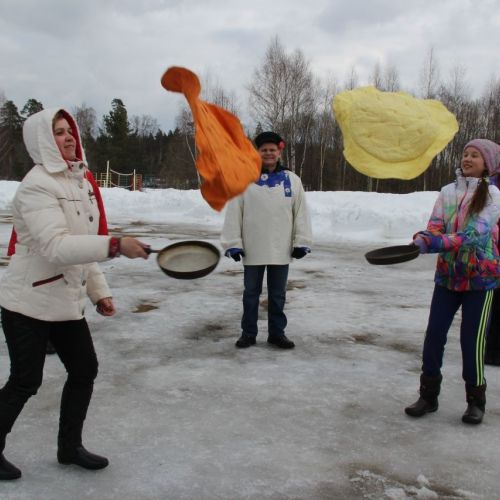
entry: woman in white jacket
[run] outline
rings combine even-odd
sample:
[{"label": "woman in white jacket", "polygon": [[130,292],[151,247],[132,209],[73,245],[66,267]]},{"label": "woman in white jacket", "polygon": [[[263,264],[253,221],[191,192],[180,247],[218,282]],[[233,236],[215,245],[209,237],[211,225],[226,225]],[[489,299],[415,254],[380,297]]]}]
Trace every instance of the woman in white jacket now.
[{"label": "woman in white jacket", "polygon": [[97,263],[122,254],[130,258],[147,258],[146,245],[131,237],[120,239],[97,233],[103,215],[98,208],[95,184],[90,181],[76,121],[66,110],[48,108],[27,118],[23,128],[24,143],[35,165],[22,181],[13,200],[12,212],[16,237],[15,251],[0,283],[1,319],[10,357],[11,369],[8,381],[0,391],[0,480],[20,478],[22,472],[3,457],[6,437],[28,399],[38,391],[42,381],[46,344],[50,340],[67,371],[67,379],[62,393],[58,440],[58,462],[65,464],[75,464],[87,469],[101,469],[108,465],[108,459],[88,452],[82,445],[82,430],[97,373],[98,363],[84,312],[87,295],[97,307],[97,311],[106,316],[113,316],[115,309],[107,283]]}]

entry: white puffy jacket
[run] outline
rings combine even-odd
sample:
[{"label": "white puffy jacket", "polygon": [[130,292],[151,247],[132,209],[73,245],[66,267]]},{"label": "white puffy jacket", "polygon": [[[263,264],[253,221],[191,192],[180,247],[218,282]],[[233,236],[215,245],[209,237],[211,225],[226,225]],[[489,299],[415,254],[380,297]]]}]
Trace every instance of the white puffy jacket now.
[{"label": "white puffy jacket", "polygon": [[[70,167],[62,158],[55,141],[52,130],[52,119],[59,109],[48,109],[35,114],[26,120],[23,130],[24,142],[35,164],[20,184],[13,201],[12,211],[17,240],[15,251],[0,283],[0,307],[45,321],[60,321],[82,319],[84,312],[87,296],[95,303],[111,294],[103,274],[96,262],[108,259],[110,237],[97,235],[100,215],[92,186],[84,177],[86,166],[82,161]],[[77,151],[83,152],[75,120],[66,112],[77,135]]]}]

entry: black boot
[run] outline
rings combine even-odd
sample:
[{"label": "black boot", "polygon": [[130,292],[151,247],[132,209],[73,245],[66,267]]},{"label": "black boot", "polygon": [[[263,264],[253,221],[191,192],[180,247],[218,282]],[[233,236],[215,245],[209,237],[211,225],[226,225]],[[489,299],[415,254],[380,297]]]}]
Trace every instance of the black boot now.
[{"label": "black boot", "polygon": [[92,453],[86,450],[82,444],[82,433],[83,427],[91,397],[93,386],[92,382],[84,381],[80,383],[77,381],[71,381],[69,377],[63,389],[59,426],[57,459],[60,464],[74,464],[87,469],[96,470],[104,468],[110,463],[107,458]]},{"label": "black boot", "polygon": [[269,336],[267,340],[268,343],[276,346],[282,349],[291,349],[295,347],[295,346],[294,342],[289,339],[284,335],[280,336]]},{"label": "black boot", "polygon": [[0,480],[12,480],[19,479],[22,474],[20,469],[19,469],[11,463],[4,457],[3,453],[0,453]]},{"label": "black boot", "polygon": [[421,417],[430,412],[435,412],[438,408],[438,397],[442,380],[442,375],[431,377],[421,374],[420,379],[420,397],[415,403],[405,408],[405,413],[410,416],[415,417]]},{"label": "black boot", "polygon": [[0,436],[0,480],[12,480],[17,479],[21,477],[21,471],[4,457],[3,452],[5,445],[5,436]]},{"label": "black boot", "polygon": [[65,447],[60,444],[58,448],[57,457],[59,464],[74,464],[86,469],[93,470],[97,470],[102,469],[108,466],[109,462],[107,458],[92,453],[86,450],[82,445],[72,448]]},{"label": "black boot", "polygon": [[255,337],[254,337],[247,335],[242,334],[238,340],[236,341],[235,346],[239,348],[247,348],[251,346],[256,344],[256,340]]},{"label": "black boot", "polygon": [[82,435],[83,421],[75,423],[60,421],[58,444],[57,459],[60,464],[74,464],[86,469],[95,470],[101,469],[107,467],[109,462],[107,458],[94,454],[85,449],[82,443]]},{"label": "black boot", "polygon": [[[11,480],[20,478],[22,474],[20,469],[19,469],[5,458],[3,454],[7,434],[11,431],[13,425],[16,419],[23,407],[24,403],[23,401],[18,401],[14,399],[18,404],[8,404],[4,402],[0,402],[0,480]],[[2,396],[6,395],[2,392]]]},{"label": "black boot", "polygon": [[465,388],[466,390],[466,399],[468,404],[467,408],[462,417],[462,422],[476,425],[481,423],[484,417],[486,400],[485,394],[486,388],[486,384],[479,386],[473,386],[466,384]]}]

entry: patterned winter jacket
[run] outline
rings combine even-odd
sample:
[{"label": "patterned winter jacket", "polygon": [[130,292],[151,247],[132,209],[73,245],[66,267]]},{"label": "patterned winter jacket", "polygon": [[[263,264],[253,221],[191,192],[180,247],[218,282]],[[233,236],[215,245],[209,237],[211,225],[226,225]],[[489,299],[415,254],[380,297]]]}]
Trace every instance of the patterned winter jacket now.
[{"label": "patterned winter jacket", "polygon": [[468,207],[480,180],[472,177],[463,177],[461,170],[457,170],[457,181],[443,187],[434,206],[426,231],[418,232],[424,239],[429,253],[439,253],[435,277],[435,283],[454,291],[487,290],[495,288],[500,284],[500,261],[497,245],[499,228],[497,224],[500,214],[500,190],[490,183],[487,204],[481,212],[470,217],[467,216]]}]

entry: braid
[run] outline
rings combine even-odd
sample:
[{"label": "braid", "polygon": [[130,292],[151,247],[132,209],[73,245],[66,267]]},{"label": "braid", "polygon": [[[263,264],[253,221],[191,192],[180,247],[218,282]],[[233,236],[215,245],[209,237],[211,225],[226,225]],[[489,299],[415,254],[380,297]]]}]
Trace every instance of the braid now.
[{"label": "braid", "polygon": [[475,214],[479,214],[483,209],[486,205],[489,192],[489,186],[488,179],[484,176],[479,179],[478,187],[476,189],[469,206],[468,211],[468,216],[471,216]]}]

